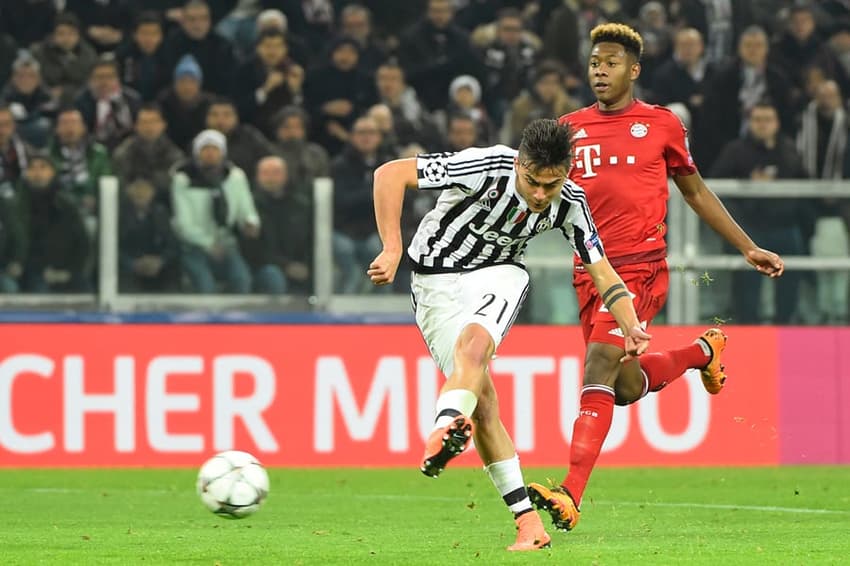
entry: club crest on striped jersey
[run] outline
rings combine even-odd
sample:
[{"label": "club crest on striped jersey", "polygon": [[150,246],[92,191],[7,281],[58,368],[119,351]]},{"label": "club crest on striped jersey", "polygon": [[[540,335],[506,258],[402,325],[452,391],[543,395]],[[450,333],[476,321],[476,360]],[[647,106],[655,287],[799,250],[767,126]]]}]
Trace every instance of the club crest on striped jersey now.
[{"label": "club crest on striped jersey", "polygon": [[533,230],[537,233],[541,233],[549,230],[552,226],[552,220],[548,217],[541,217],[535,225]]}]

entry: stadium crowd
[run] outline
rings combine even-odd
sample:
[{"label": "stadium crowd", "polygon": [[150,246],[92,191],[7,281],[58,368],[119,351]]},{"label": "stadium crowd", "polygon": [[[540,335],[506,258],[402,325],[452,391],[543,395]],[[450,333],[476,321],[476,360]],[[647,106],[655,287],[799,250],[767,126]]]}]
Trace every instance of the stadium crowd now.
[{"label": "stadium crowd", "polygon": [[[847,106],[850,89],[850,1],[805,2],[782,0],[416,0],[208,0],[19,0],[0,5],[0,293],[94,291],[97,267],[98,179],[106,174],[118,176],[123,191],[118,232],[121,292],[311,293],[312,287],[312,181],[319,176],[333,177],[335,286],[338,293],[372,292],[364,268],[380,249],[372,208],[372,172],[384,161],[425,151],[452,151],[499,142],[516,145],[522,128],[535,118],[560,116],[595,100],[585,81],[590,28],[607,21],[626,21],[641,33],[645,43],[638,97],[671,107],[690,130],[693,155],[706,176],[761,180],[781,178],[841,179],[850,177]],[[784,255],[848,255],[849,201],[815,199],[761,200],[742,198],[727,203],[754,239]],[[787,272],[776,287],[775,323],[793,323],[800,285],[815,280],[823,322],[847,321],[848,273]],[[759,322],[757,287],[741,272],[733,301],[737,322]],[[405,229],[411,234],[433,197],[422,194],[406,200]]]}]

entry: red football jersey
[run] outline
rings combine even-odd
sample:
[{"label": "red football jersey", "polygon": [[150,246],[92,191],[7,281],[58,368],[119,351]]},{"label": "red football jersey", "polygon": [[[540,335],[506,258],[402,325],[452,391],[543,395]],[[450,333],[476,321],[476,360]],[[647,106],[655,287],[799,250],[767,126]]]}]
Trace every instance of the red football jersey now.
[{"label": "red football jersey", "polygon": [[606,254],[613,266],[661,259],[666,256],[665,234],[669,175],[692,175],[696,169],[688,147],[687,132],[680,120],[668,109],[636,100],[627,109],[611,112],[601,112],[596,104],[561,117],[559,122],[571,124],[574,134],[574,159],[569,178],[583,187]]}]

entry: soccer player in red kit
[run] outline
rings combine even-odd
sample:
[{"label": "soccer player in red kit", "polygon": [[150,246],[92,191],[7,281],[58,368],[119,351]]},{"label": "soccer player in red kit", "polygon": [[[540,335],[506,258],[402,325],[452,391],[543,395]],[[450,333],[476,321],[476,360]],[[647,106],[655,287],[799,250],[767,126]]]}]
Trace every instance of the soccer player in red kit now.
[{"label": "soccer player in red kit", "polygon": [[[591,30],[592,47],[587,76],[598,102],[560,118],[562,123],[569,123],[574,132],[574,162],[569,178],[583,187],[608,258],[626,286],[606,293],[631,295],[641,323],[647,326],[664,306],[668,287],[665,235],[666,202],[670,175],[688,204],[704,221],[742,253],[750,265],[765,275],[778,278],[785,268],[778,254],[759,248],[729,214],[715,194],[705,185],[690,155],[685,127],[670,110],[634,99],[633,84],[638,79],[643,42],[638,32],[623,24],[606,23]],[[577,525],[582,495],[611,424],[614,404],[626,405],[664,387],[690,368],[699,369],[707,392],[717,394],[727,378],[720,359],[727,337],[717,328],[708,329],[695,342],[683,348],[657,353],[648,353],[635,360],[625,355],[621,331],[603,304],[612,298],[599,295],[585,271],[576,265],[574,282],[579,302],[581,324],[587,347],[579,414],[575,422],[570,449],[570,471],[559,486],[529,485],[528,494],[537,507],[549,512],[557,529],[571,530]]]}]

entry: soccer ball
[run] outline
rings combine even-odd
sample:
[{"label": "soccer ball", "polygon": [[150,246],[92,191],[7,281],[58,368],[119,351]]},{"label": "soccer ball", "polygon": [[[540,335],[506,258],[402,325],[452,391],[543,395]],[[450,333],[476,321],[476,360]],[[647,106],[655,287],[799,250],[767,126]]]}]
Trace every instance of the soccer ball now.
[{"label": "soccer ball", "polygon": [[266,471],[257,459],[247,452],[231,450],[217,454],[208,460],[201,466],[196,484],[198,493],[204,505],[215,514],[227,518],[236,519],[246,517],[255,513],[269,493],[269,479]]}]

